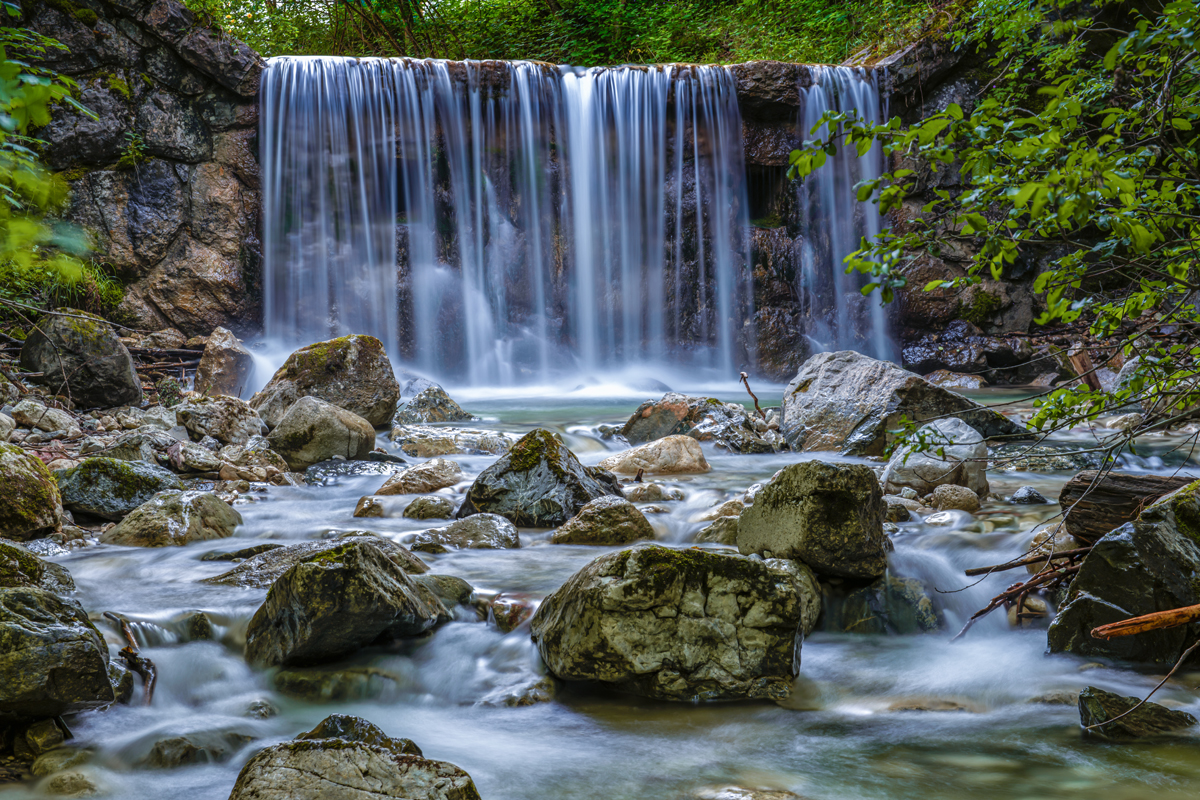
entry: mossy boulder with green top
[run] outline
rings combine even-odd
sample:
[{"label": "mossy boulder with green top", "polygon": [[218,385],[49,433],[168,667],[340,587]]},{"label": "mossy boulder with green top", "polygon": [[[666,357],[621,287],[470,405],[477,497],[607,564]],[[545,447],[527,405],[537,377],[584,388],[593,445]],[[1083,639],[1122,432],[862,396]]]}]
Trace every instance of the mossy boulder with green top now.
[{"label": "mossy boulder with green top", "polygon": [[609,553],[590,562],[542,602],[532,619],[532,637],[550,673],[566,681],[595,681],[620,691],[673,701],[756,699],[781,699],[787,696],[799,670],[803,600],[794,578],[755,559],[694,549],[680,550],[652,545]]},{"label": "mossy boulder with green top", "polygon": [[518,527],[543,528],[557,527],[578,513],[588,502],[607,495],[623,497],[619,482],[607,470],[585,467],[557,436],[548,430],[538,429],[526,434],[490,467],[483,471],[469,489],[456,515],[461,519],[477,513],[493,513],[505,517]]},{"label": "mossy boulder with green top", "polygon": [[157,493],[165,491],[181,491],[185,488],[179,478],[169,470],[143,461],[130,461],[114,458],[97,457],[84,459],[78,466],[55,473],[64,507],[73,512],[87,514],[117,522],[138,507],[149,501]]},{"label": "mossy boulder with green top", "polygon": [[107,322],[100,317],[69,308],[57,310],[66,316],[49,315],[42,319],[26,338],[20,354],[20,366],[26,371],[41,374],[34,381],[46,386],[56,393],[68,394],[78,408],[138,405],[142,402],[142,387],[130,354]]},{"label": "mossy boulder with green top", "polygon": [[0,537],[16,541],[25,541],[42,537],[62,529],[62,500],[57,484],[45,464],[16,445],[0,444],[0,533]]},{"label": "mossy boulder with green top", "polygon": [[191,490],[182,492],[168,491],[159,493],[133,511],[101,537],[101,543],[140,547],[182,546],[197,541],[231,537],[237,526],[242,524],[242,517],[235,509],[212,493]]}]

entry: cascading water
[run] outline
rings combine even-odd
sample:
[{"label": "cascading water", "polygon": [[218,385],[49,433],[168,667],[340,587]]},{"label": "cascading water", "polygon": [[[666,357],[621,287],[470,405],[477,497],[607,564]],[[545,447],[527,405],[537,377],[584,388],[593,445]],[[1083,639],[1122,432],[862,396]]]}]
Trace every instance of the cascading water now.
[{"label": "cascading water", "polygon": [[544,381],[556,372],[601,371],[638,363],[672,363],[711,368],[725,378],[753,360],[753,341],[740,334],[754,304],[746,255],[747,218],[740,119],[733,76],[723,67],[670,66],[580,70],[523,62],[469,62],[289,57],[272,59],[263,79],[262,147],[265,178],[265,319],[267,337],[298,344],[349,331],[376,335],[422,371],[479,385]]},{"label": "cascading water", "polygon": [[[877,144],[860,157],[853,147],[841,147],[825,166],[819,169],[797,186],[802,243],[797,291],[810,322],[809,338],[824,349],[854,349],[880,359],[897,360],[898,352],[888,330],[886,313],[876,292],[864,298],[859,290],[866,282],[860,275],[846,274],[844,258],[859,248],[863,238],[870,239],[879,234],[882,221],[875,204],[856,200],[855,184],[877,178],[882,170],[882,152]],[[858,68],[811,66],[812,85],[801,89],[802,105],[798,121],[802,137],[829,137],[826,125],[811,133],[827,112],[857,112],[862,120],[875,124],[887,116],[875,72]]]}]

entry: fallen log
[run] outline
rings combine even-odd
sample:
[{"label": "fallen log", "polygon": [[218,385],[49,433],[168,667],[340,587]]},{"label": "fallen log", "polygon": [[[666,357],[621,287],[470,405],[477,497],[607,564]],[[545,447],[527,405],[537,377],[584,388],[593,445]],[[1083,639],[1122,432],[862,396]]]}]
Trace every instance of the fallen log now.
[{"label": "fallen log", "polygon": [[1140,475],[1110,472],[1097,480],[1098,471],[1086,470],[1075,475],[1062,489],[1059,500],[1065,514],[1065,526],[1068,533],[1083,542],[1092,544],[1114,529],[1137,518],[1142,510],[1159,498],[1196,480],[1185,476]]},{"label": "fallen log", "polygon": [[1092,638],[1105,639],[1182,626],[1200,620],[1200,604],[1151,613],[1096,627],[1091,632]]}]

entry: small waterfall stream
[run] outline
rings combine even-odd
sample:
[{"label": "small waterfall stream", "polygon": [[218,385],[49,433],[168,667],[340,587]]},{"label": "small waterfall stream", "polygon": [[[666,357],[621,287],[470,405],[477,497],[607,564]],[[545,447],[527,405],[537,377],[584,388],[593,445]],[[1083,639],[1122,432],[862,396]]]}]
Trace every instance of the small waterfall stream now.
[{"label": "small waterfall stream", "polygon": [[[260,146],[264,168],[264,309],[266,337],[291,346],[352,332],[376,335],[404,362],[427,374],[470,385],[549,383],[556,374],[606,372],[637,364],[670,365],[727,379],[754,364],[756,346],[746,176],[736,82],[730,68],[682,65],[580,69],[535,63],[284,57],[271,59],[263,78]],[[805,248],[799,273],[805,295],[828,311],[812,335],[823,346],[853,346],[883,356],[889,347],[883,316],[837,327],[858,297],[856,278],[840,275],[841,257],[879,229],[879,217],[853,200],[853,181],[879,171],[878,153],[857,162],[840,156],[835,170],[807,183],[799,199]],[[814,68],[819,84],[806,91],[805,130],[828,108],[859,108],[874,119],[880,115],[875,79],[845,68]]]}]

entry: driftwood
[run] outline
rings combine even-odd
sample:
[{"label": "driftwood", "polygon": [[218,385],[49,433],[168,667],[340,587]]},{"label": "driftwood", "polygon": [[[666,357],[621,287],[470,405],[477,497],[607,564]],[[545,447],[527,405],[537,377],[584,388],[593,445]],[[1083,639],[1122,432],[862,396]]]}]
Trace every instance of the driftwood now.
[{"label": "driftwood", "polygon": [[1174,476],[1139,475],[1110,472],[1097,482],[1097,471],[1089,470],[1078,473],[1063,488],[1058,499],[1066,515],[1065,526],[1068,533],[1083,542],[1091,544],[1119,526],[1136,519],[1143,509],[1159,498],[1191,482],[1194,478]]},{"label": "driftwood", "polygon": [[1092,638],[1105,639],[1182,626],[1200,620],[1200,604],[1147,614],[1094,628],[1091,632]]},{"label": "driftwood", "polygon": [[104,617],[117,624],[128,642],[128,646],[122,649],[119,653],[129,669],[141,677],[145,691],[145,705],[151,705],[157,678],[157,671],[153,661],[138,654],[138,646],[131,627],[126,619],[112,612],[104,612]]},{"label": "driftwood", "polygon": [[1032,556],[1016,561],[1003,564],[985,567],[972,568],[965,570],[965,575],[972,577],[1005,571],[1031,565],[1046,564],[1052,561],[1057,562],[1070,559],[1087,554],[1092,549],[1088,547],[1055,552],[1052,556],[1049,552]]}]

